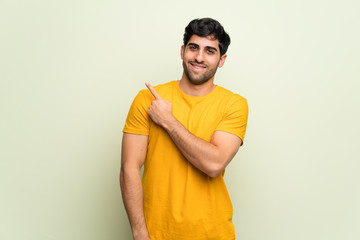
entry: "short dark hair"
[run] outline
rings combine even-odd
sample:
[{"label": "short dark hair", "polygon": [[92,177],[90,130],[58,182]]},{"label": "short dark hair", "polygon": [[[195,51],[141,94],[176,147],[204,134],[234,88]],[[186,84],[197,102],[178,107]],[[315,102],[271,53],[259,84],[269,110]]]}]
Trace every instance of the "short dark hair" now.
[{"label": "short dark hair", "polygon": [[225,31],[223,27],[217,20],[210,18],[203,18],[201,19],[195,19],[190,22],[185,29],[184,37],[183,38],[184,46],[186,46],[188,42],[192,35],[196,35],[202,37],[206,37],[210,36],[219,41],[219,45],[220,53],[221,56],[225,54],[230,44],[230,37]]}]

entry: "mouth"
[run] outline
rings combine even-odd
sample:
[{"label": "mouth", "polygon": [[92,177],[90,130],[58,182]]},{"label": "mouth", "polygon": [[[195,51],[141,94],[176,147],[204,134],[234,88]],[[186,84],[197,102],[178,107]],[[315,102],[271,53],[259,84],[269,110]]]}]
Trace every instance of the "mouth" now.
[{"label": "mouth", "polygon": [[198,71],[206,69],[207,66],[204,64],[200,64],[195,62],[191,62],[189,63],[194,70]]}]

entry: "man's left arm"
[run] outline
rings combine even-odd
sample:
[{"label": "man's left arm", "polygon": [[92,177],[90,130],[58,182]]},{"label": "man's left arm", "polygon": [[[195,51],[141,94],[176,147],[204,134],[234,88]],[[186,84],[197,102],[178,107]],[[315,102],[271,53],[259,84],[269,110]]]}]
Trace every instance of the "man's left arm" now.
[{"label": "man's left arm", "polygon": [[149,108],[148,113],[151,118],[155,123],[163,128],[169,135],[179,150],[189,162],[190,162],[197,168],[206,174],[211,177],[215,177],[221,173],[229,163],[235,155],[239,148],[242,144],[242,140],[238,136],[222,131],[215,131],[210,142],[208,142],[190,133],[172,114],[172,105],[169,101],[162,99],[151,85],[147,84],[146,85],[149,89],[155,98]]}]

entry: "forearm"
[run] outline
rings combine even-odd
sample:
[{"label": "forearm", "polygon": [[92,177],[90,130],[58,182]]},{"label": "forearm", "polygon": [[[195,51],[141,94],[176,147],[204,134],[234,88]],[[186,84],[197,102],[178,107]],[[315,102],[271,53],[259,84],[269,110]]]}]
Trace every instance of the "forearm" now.
[{"label": "forearm", "polygon": [[187,160],[193,164],[197,168],[206,174],[211,177],[215,177],[223,170],[226,165],[227,160],[228,162],[227,156],[222,155],[220,150],[217,147],[217,146],[198,137],[189,132],[183,125],[174,118],[170,121],[164,123],[163,127],[167,132],[177,147]]},{"label": "forearm", "polygon": [[148,233],[144,216],[143,205],[143,193],[141,179],[140,174],[140,170],[127,170],[122,167],[120,174],[120,181],[122,196],[126,211],[128,216],[132,231],[134,239],[150,239]]}]

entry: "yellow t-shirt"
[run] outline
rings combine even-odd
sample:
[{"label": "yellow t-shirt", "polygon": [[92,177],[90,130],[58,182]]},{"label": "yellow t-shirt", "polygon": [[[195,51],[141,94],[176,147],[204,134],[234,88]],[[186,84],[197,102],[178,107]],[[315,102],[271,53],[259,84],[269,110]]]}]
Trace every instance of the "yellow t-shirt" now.
[{"label": "yellow t-shirt", "polygon": [[[138,93],[130,109],[123,132],[149,136],[148,150],[145,162],[142,182],[144,195],[144,213],[148,230],[152,240],[228,240],[235,239],[235,232],[232,220],[233,209],[225,183],[223,179],[224,172],[215,178],[211,178],[196,168],[183,157],[168,135],[163,129],[152,122],[147,113],[148,108],[154,98],[148,89],[144,89]],[[215,130],[232,133],[244,140],[248,113],[248,107],[246,99],[219,86],[207,95],[199,97],[190,96],[182,92],[176,80],[154,87],[161,97],[171,102],[173,106],[173,114],[180,123],[194,135],[209,142]]]}]

